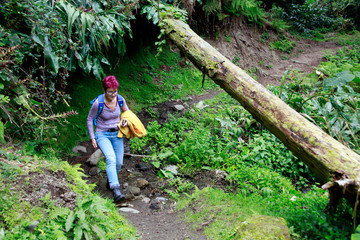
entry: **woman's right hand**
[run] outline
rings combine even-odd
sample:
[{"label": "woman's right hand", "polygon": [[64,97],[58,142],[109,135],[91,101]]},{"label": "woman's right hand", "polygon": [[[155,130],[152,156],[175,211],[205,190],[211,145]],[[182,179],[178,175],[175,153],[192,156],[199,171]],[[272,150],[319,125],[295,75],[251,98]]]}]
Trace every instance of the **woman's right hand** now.
[{"label": "woman's right hand", "polygon": [[92,146],[95,148],[93,149],[97,149],[98,147],[95,139],[91,139]]}]

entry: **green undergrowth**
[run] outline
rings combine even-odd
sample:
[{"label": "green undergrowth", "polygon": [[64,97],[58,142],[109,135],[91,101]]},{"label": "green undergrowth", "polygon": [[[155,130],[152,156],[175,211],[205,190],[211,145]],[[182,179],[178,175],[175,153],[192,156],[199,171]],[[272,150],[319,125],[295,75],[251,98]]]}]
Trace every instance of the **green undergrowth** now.
[{"label": "green undergrowth", "polygon": [[[118,213],[118,209],[114,203],[109,199],[105,199],[93,192],[94,185],[87,184],[83,178],[85,175],[79,165],[71,166],[67,162],[54,159],[50,161],[41,157],[24,155],[23,151],[15,151],[11,148],[3,146],[0,151],[0,155],[3,161],[0,162],[0,181],[1,185],[0,190],[0,239],[137,239],[136,229],[128,223],[126,219]],[[53,196],[51,191],[38,200],[39,204],[34,203],[26,200],[29,196],[25,193],[26,184],[29,184],[37,175],[29,173],[35,173],[44,174],[45,169],[54,176],[60,172],[65,172],[65,179],[57,179],[69,188],[69,192],[59,192],[53,194],[67,194],[74,191],[76,198],[76,204],[71,207],[60,206],[56,204],[57,196]],[[40,194],[42,188],[50,183],[44,182],[37,186],[33,185],[31,187]],[[25,179],[24,186],[11,184],[21,179]],[[33,230],[29,230],[30,224],[35,226]]]},{"label": "green undergrowth", "polygon": [[[292,179],[293,183],[303,188],[314,177],[305,165],[294,157],[291,153],[277,138],[255,121],[248,112],[226,93],[222,93],[211,99],[205,100],[204,104],[209,106],[200,110],[195,107],[181,117],[177,116],[170,116],[169,121],[161,125],[154,121],[150,122],[147,128],[148,134],[144,139],[131,139],[130,143],[132,151],[140,154],[144,154],[143,150],[149,148],[154,160],[153,164],[178,164],[183,172],[191,175],[191,169],[218,168],[225,168],[229,173],[229,179],[236,184],[243,185],[242,191],[247,192],[253,191],[253,185],[246,184],[247,178],[240,170],[249,166],[257,166],[267,169],[275,170],[276,172]],[[262,176],[248,176],[253,181],[263,182],[258,187],[265,193],[277,192],[275,184],[270,188],[274,181],[269,178],[260,180]]]},{"label": "green undergrowth", "polygon": [[346,33],[336,33],[335,35],[330,37],[330,39],[332,39],[336,40],[342,45],[360,45],[360,32],[356,30],[354,30],[344,34]]}]

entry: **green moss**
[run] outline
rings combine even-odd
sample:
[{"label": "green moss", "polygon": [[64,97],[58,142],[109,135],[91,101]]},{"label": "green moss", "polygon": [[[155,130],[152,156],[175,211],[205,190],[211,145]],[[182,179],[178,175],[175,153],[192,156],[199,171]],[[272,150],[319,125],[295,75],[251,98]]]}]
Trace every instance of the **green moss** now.
[{"label": "green moss", "polygon": [[249,240],[247,239],[256,240],[273,240],[277,239],[279,240],[286,239],[290,239],[289,233],[285,219],[277,217],[273,217],[261,215],[254,215],[242,222],[237,230],[234,240]]},{"label": "green moss", "polygon": [[316,145],[316,138],[314,137],[310,137],[308,141],[310,143],[308,144],[315,145]]},{"label": "green moss", "polygon": [[[295,125],[296,126],[292,126],[292,131],[296,132],[300,130],[300,127]],[[306,135],[308,134],[304,134]],[[307,136],[305,136],[305,137],[306,137]]]}]

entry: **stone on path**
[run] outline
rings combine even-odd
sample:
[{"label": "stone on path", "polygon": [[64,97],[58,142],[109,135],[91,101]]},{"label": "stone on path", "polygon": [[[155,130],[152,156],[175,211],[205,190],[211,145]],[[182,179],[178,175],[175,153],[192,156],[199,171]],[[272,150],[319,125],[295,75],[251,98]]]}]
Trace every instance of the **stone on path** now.
[{"label": "stone on path", "polygon": [[140,195],[140,188],[134,186],[130,186],[129,189],[132,194],[136,196]]},{"label": "stone on path", "polygon": [[101,171],[98,167],[92,167],[89,171],[89,175],[91,176],[95,176],[99,174]]},{"label": "stone on path", "polygon": [[205,105],[203,101],[201,101],[197,103],[196,108],[199,108],[197,109],[201,110],[209,106],[210,105]]},{"label": "stone on path", "polygon": [[145,179],[138,179],[137,182],[137,187],[141,188],[139,189],[144,188],[149,185],[149,182]]},{"label": "stone on path", "polygon": [[156,199],[155,200],[160,203],[166,203],[164,202],[168,201],[168,199],[163,197],[156,197]]},{"label": "stone on path", "polygon": [[175,110],[179,112],[183,111],[185,108],[183,105],[177,104],[179,105],[175,105],[173,106],[174,110]]},{"label": "stone on path", "polygon": [[140,213],[138,210],[128,207],[123,207],[119,209],[119,211],[124,212],[137,214]]},{"label": "stone on path", "polygon": [[86,153],[87,151],[86,147],[84,146],[79,146],[81,145],[77,146],[76,146],[72,148],[72,152],[77,153]]},{"label": "stone on path", "polygon": [[93,166],[96,166],[103,155],[102,151],[99,149],[97,149],[86,161],[86,163],[88,163]]},{"label": "stone on path", "polygon": [[144,197],[141,201],[145,203],[145,204],[149,204],[151,200],[150,198],[146,197]]}]

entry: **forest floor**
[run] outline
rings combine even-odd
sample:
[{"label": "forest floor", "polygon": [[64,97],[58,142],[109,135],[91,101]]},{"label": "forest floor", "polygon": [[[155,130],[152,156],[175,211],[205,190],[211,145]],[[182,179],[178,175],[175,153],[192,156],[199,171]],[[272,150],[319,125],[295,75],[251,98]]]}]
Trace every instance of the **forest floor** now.
[{"label": "forest floor", "polygon": [[[184,221],[181,216],[181,212],[175,211],[176,206],[176,202],[170,198],[165,190],[172,188],[165,180],[157,176],[150,164],[147,164],[143,161],[144,157],[126,155],[124,159],[124,164],[119,176],[121,186],[123,191],[127,196],[125,200],[118,204],[120,212],[136,227],[141,239],[148,240],[158,239],[164,240],[187,239],[207,239],[203,232],[203,229],[194,229]],[[305,74],[311,73],[314,69],[323,59],[324,51],[327,50],[335,51],[342,47],[335,42],[313,42],[309,40],[296,40],[297,47],[296,53],[285,58],[280,56],[282,53],[272,53],[273,62],[267,59],[267,66],[272,65],[272,67],[258,67],[258,82],[264,85],[271,84],[279,85],[281,77],[288,68],[296,69]],[[89,175],[90,166],[86,164],[86,160],[94,151],[89,143],[85,143],[80,144],[86,147],[88,151],[81,156],[75,157],[69,161],[72,163],[80,163],[82,167],[89,176],[88,181],[97,185],[96,189],[104,197],[112,198],[112,193],[105,188],[106,180],[106,173],[103,171],[94,176]],[[200,189],[206,186],[210,186],[220,188],[226,188],[226,182],[222,181],[218,181],[213,182],[214,177],[212,173],[208,171],[201,171],[192,180]],[[175,111],[173,106],[183,102],[174,100],[154,106],[162,117],[158,120],[160,124],[167,120],[167,115]],[[205,99],[210,98],[222,91],[218,91],[198,96],[191,96],[187,102],[185,111],[189,109],[193,105]],[[221,53],[232,60],[234,53],[227,42],[212,43]],[[147,186],[139,188],[140,192],[136,194],[132,194],[130,188],[138,184],[139,179],[146,179],[149,183]],[[138,113],[139,118],[143,121],[144,125],[149,121],[150,117],[144,111]],[[252,65],[251,61],[242,61],[241,66]],[[263,50],[259,51],[256,54],[253,47],[253,54],[257,55],[262,54]],[[125,153],[131,154],[126,143]],[[265,58],[271,55],[266,53]]]}]

